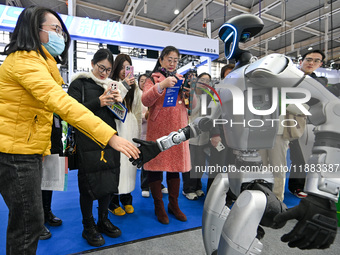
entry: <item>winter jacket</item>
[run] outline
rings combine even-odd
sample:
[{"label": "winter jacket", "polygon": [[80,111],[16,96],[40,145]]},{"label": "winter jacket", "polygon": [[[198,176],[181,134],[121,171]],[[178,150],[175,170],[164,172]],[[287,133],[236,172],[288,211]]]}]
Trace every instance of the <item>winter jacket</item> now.
[{"label": "winter jacket", "polygon": [[[149,115],[147,127],[147,140],[154,141],[163,136],[168,136],[171,132],[176,131],[187,126],[188,124],[188,115],[186,107],[180,93],[177,98],[177,102],[175,107],[163,107],[164,98],[165,98],[166,89],[164,89],[162,93],[159,93],[157,84],[165,79],[165,76],[160,73],[153,73],[152,76],[154,84],[151,79],[147,79],[144,88],[142,98],[142,104],[149,108]],[[189,148],[189,142],[186,141],[163,152],[153,159],[144,165],[144,170],[155,171],[182,172],[189,172],[191,167]]]},{"label": "winter jacket", "polygon": [[67,95],[61,86],[63,82],[62,78],[59,73],[56,62],[43,46],[47,59],[44,59],[41,55],[34,51],[17,51],[8,55],[4,62],[0,67],[0,152],[14,154],[49,154],[52,121],[54,112],[67,122],[79,129],[101,146],[105,147],[109,140],[116,132],[83,106]]},{"label": "winter jacket", "polygon": [[[89,138],[80,132],[76,132],[76,139],[79,170],[78,171],[78,181],[79,189],[82,194],[88,194],[95,199],[97,199],[107,194],[117,193],[118,190],[120,159],[120,153],[109,146],[103,148],[101,147]],[[100,82],[90,73],[79,73],[74,76],[68,90],[68,94],[81,103],[82,101],[82,87],[84,87],[84,105],[97,116],[114,129],[116,129],[115,116],[106,106],[101,107],[99,98],[104,92],[106,90],[95,82]],[[107,79],[108,83],[113,80]]]},{"label": "winter jacket", "polygon": [[[132,108],[130,112],[128,112],[124,123],[117,119],[116,122],[117,126],[117,130],[120,136],[124,138],[133,143],[132,138],[139,138],[141,133],[142,113],[141,93],[140,89],[136,86],[134,93],[133,101],[132,104]],[[129,160],[125,155],[121,154],[121,167],[119,183],[119,194],[126,194],[131,192],[134,190],[135,186],[137,167],[131,164]],[[122,83],[118,83],[118,90],[124,90]]]}]

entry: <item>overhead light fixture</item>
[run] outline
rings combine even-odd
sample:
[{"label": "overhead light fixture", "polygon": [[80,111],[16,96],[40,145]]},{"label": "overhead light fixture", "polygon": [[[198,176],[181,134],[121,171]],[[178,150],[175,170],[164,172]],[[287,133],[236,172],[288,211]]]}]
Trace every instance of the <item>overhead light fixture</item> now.
[{"label": "overhead light fixture", "polygon": [[177,0],[176,0],[176,4],[174,12],[175,15],[179,14],[179,8],[178,10]]},{"label": "overhead light fixture", "polygon": [[308,50],[312,50],[314,48],[310,47],[309,46]]},{"label": "overhead light fixture", "polygon": [[144,6],[143,4],[144,14],[148,13],[147,12],[147,0],[144,0]]},{"label": "overhead light fixture", "polygon": [[276,40],[277,38],[275,36],[270,39],[272,40]]}]

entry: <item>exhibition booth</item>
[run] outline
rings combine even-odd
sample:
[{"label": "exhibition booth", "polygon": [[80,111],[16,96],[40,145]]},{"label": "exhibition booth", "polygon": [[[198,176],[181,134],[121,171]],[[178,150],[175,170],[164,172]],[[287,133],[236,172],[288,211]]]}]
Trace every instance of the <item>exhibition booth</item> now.
[{"label": "exhibition booth", "polygon": [[[128,25],[113,21],[106,21],[95,19],[85,18],[61,14],[60,15],[69,31],[72,40],[75,40],[105,44],[109,46],[123,46],[137,48],[154,51],[160,51],[166,46],[171,45],[179,49],[181,54],[196,56],[200,57],[200,61],[196,63],[196,66],[207,64],[210,71],[211,61],[219,57],[219,44],[217,39],[213,39],[165,31],[156,30]],[[23,9],[24,8],[2,5],[0,5],[0,31],[4,31],[13,32],[17,19]],[[72,43],[69,52],[69,60],[68,64],[69,72],[71,76],[75,71],[73,67],[74,63],[73,45]],[[178,70],[181,73],[185,73],[188,69],[192,67],[192,62]]]}]

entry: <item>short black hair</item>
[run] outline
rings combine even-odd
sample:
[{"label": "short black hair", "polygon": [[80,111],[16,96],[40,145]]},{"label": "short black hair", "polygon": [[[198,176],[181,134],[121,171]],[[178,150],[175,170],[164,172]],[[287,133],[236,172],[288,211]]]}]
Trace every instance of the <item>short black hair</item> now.
[{"label": "short black hair", "polygon": [[41,7],[35,6],[30,6],[22,11],[18,18],[16,26],[10,39],[10,43],[5,46],[4,52],[1,54],[8,55],[17,51],[28,51],[28,52],[33,50],[42,55],[45,59],[47,58],[44,52],[43,52],[39,35],[40,28],[45,21],[45,16],[47,12],[52,14],[58,19],[61,24],[62,28],[65,33],[67,37],[67,42],[65,42],[65,49],[60,55],[55,57],[56,62],[64,65],[67,61],[68,53],[68,49],[71,41],[70,36],[64,23],[58,14],[54,11],[48,8]]},{"label": "short black hair", "polygon": [[322,60],[323,62],[325,58],[325,54],[321,51],[317,49],[311,51],[309,51],[303,55],[301,61],[303,61],[307,55],[314,53],[317,53],[321,55],[322,56]]},{"label": "short black hair", "polygon": [[205,75],[209,76],[210,81],[212,79],[210,74],[206,72],[204,72],[200,74],[197,78],[197,80],[201,78],[201,77]]}]

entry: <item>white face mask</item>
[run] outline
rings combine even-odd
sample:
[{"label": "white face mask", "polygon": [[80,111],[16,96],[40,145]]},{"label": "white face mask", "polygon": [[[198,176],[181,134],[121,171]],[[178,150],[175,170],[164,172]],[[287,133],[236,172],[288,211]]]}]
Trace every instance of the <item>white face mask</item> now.
[{"label": "white face mask", "polygon": [[47,31],[40,29],[43,31],[48,33],[49,35],[49,41],[46,43],[42,43],[42,44],[53,57],[55,57],[59,55],[64,51],[65,47],[65,42],[63,37],[59,36],[56,32],[52,31]]}]

